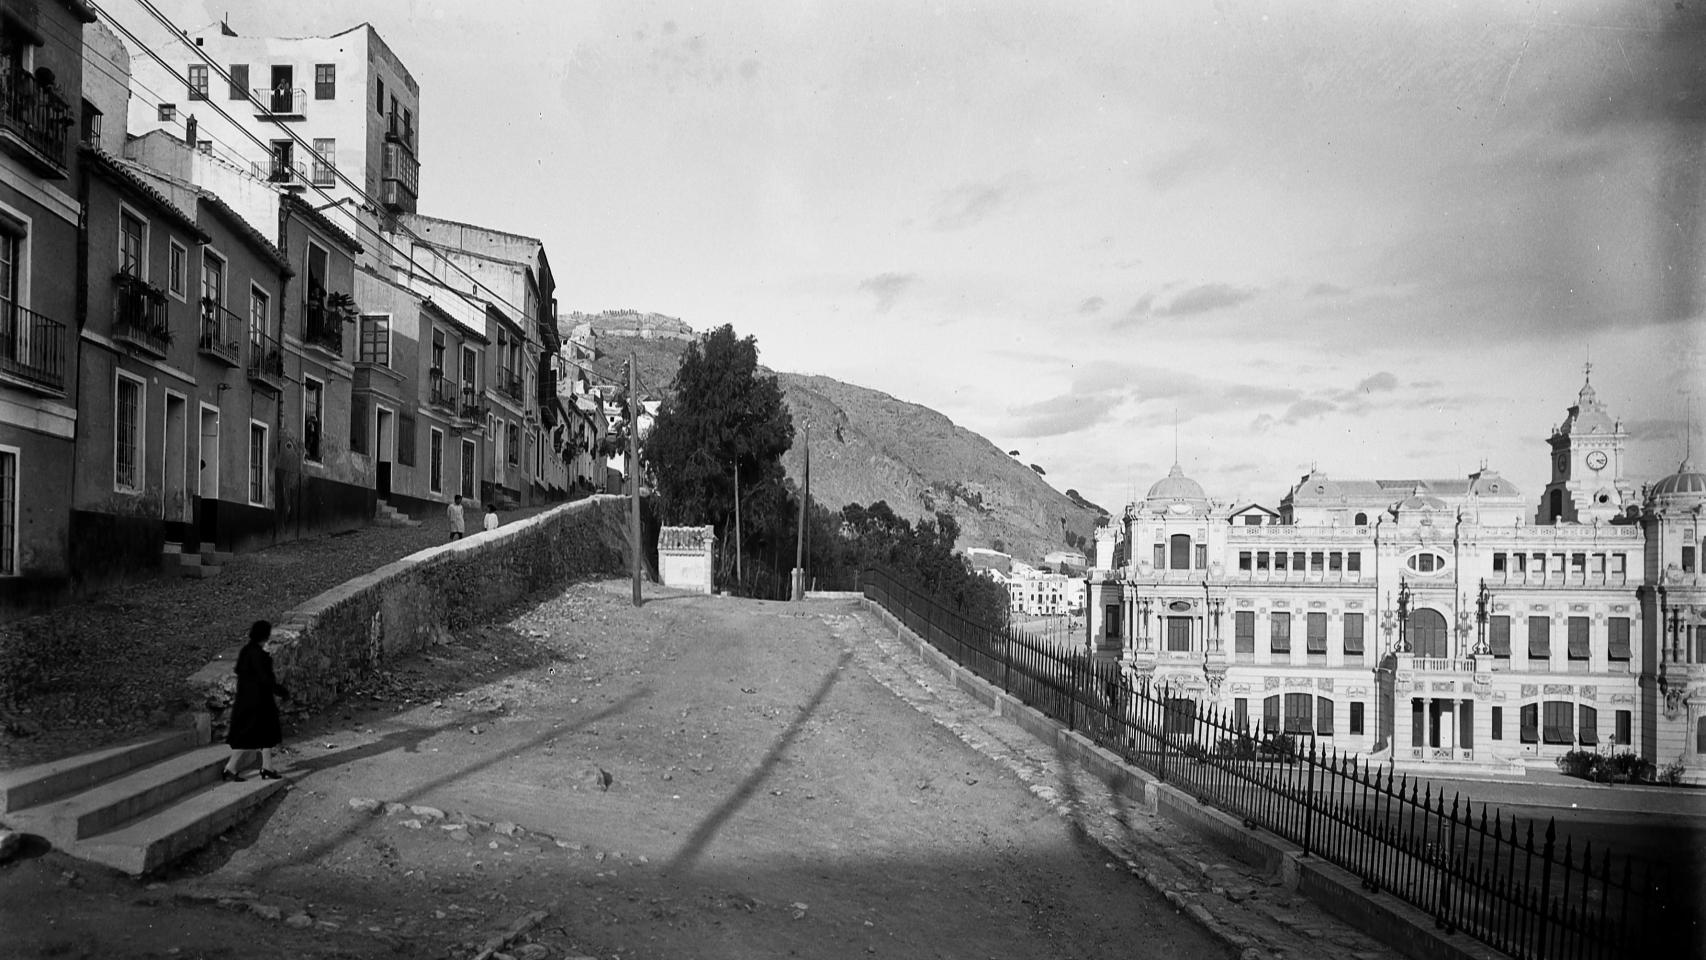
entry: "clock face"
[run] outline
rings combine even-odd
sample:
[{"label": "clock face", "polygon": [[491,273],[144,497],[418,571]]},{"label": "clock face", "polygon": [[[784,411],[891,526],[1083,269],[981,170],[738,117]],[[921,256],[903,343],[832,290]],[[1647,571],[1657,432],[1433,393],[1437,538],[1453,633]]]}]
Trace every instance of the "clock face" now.
[{"label": "clock face", "polygon": [[1568,458],[1567,454],[1561,453],[1556,456],[1556,467],[1558,472],[1562,473],[1566,471],[1568,463]]},{"label": "clock face", "polygon": [[1588,454],[1585,462],[1590,469],[1596,470],[1600,470],[1604,468],[1608,461],[1606,454],[1601,451],[1593,451]]}]

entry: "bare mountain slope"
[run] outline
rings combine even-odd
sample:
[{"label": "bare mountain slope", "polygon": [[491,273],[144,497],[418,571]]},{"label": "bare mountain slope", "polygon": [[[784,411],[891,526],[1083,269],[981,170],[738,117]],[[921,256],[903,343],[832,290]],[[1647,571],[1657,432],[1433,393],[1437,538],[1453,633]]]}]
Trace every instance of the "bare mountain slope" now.
[{"label": "bare mountain slope", "polygon": [[[960,547],[1001,547],[1021,559],[1035,561],[1052,551],[1077,547],[1089,552],[1091,535],[1102,514],[1092,503],[1074,501],[984,438],[931,409],[832,378],[777,373],[797,429],[795,446],[783,460],[788,475],[798,481],[802,475],[804,434],[809,427],[812,447],[812,493],[815,501],[833,509],[851,503],[885,501],[899,515],[915,521],[945,510],[961,524]],[[647,393],[667,393],[686,341],[674,338],[628,336],[622,321],[603,322],[600,315],[587,315],[601,357],[595,366],[616,373],[631,352],[639,362],[639,373]]]}]

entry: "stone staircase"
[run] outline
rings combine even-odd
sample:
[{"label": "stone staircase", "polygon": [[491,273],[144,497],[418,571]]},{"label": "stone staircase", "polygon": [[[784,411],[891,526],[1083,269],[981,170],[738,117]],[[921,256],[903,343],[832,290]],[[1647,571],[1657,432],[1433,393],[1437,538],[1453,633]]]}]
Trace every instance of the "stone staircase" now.
[{"label": "stone staircase", "polygon": [[182,576],[192,578],[209,578],[217,576],[221,571],[222,567],[232,559],[232,552],[203,549],[197,552],[185,552],[182,545],[177,543],[166,543],[162,550],[162,563],[168,573],[176,572]]},{"label": "stone staircase", "polygon": [[405,513],[401,512],[381,498],[377,503],[375,523],[382,526],[413,527],[421,526],[421,521],[412,519]]},{"label": "stone staircase", "polygon": [[9,829],[41,836],[72,857],[100,863],[136,876],[151,872],[204,845],[240,821],[285,784],[285,780],[261,780],[251,768],[242,783],[222,782],[219,772],[231,754],[228,746],[208,744],[205,729],[184,729],[31,767],[0,773],[0,823]]}]

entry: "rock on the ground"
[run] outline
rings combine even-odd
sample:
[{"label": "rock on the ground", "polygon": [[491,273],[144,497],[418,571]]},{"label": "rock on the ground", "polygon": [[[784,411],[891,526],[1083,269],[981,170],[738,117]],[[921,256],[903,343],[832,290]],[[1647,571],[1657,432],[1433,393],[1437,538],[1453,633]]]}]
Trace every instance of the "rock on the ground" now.
[{"label": "rock on the ground", "polygon": [[544,960],[550,954],[549,948],[542,944],[534,943],[528,943],[517,948],[512,952],[516,960]]},{"label": "rock on the ground", "polygon": [[422,805],[409,806],[409,811],[417,817],[426,822],[438,822],[446,819],[446,815],[441,809]]},{"label": "rock on the ground", "polygon": [[314,922],[311,916],[305,913],[297,913],[285,919],[286,924],[294,928],[305,928],[313,925]]},{"label": "rock on the ground", "polygon": [[12,858],[21,847],[22,835],[16,831],[6,830],[0,830],[0,862],[4,862]]},{"label": "rock on the ground", "polygon": [[352,797],[348,802],[349,807],[358,811],[370,813],[378,812],[384,806],[379,800],[365,797]]}]

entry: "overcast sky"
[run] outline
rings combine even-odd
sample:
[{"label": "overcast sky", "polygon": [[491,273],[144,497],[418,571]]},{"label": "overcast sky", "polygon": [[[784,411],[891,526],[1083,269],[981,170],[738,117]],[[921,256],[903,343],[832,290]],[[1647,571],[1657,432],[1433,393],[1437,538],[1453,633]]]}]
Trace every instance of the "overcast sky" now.
[{"label": "overcast sky", "polygon": [[[421,212],[542,237],[558,277],[561,311],[631,308],[677,315],[700,331],[731,322],[775,369],[829,375],[933,407],[1113,510],[1165,474],[1175,455],[1214,497],[1275,503],[1311,462],[1341,477],[1459,477],[1486,461],[1537,498],[1547,473],[1546,437],[1574,399],[1591,353],[1595,388],[1633,435],[1631,473],[1637,484],[1673,472],[1682,455],[1685,390],[1706,420],[1706,14],[1694,0],[1534,3],[917,3],[426,2],[179,0],[161,5],[188,28],[225,16],[241,35],[325,35],[370,20],[420,82]],[[134,0],[100,0],[134,22]]]}]

